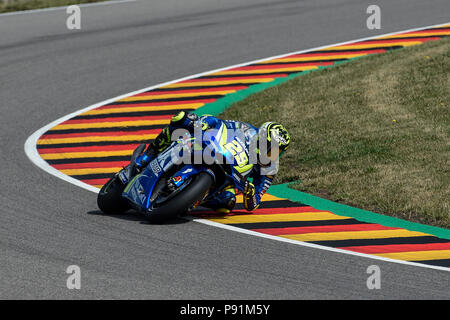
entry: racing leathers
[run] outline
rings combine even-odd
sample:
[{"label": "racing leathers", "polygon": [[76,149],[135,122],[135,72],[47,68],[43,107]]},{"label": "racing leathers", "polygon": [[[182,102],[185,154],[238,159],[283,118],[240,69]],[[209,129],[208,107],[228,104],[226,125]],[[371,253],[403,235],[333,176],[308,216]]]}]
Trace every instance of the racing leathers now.
[{"label": "racing leathers", "polygon": [[[187,113],[183,111],[173,117],[170,122],[147,148],[145,153],[136,160],[137,164],[144,166],[150,162],[155,156],[165,150],[172,143],[172,133],[178,129],[184,129],[193,134],[195,126],[201,127],[202,131],[213,129],[218,129],[223,123],[229,131],[240,132],[247,148],[249,148],[250,141],[258,135],[258,128],[244,122],[226,120],[222,120],[212,116],[205,115],[200,117],[193,113]],[[251,166],[244,166],[245,171],[239,172],[243,182],[243,187],[241,191],[243,194],[243,203],[246,210],[251,211],[258,207],[264,194],[270,186],[273,180],[274,175],[262,174],[262,166],[258,163]],[[212,200],[202,203],[202,206],[210,208],[217,211],[226,213],[230,211],[234,208],[236,201],[236,191],[233,185],[227,186]],[[248,181],[250,177],[252,182]]]}]

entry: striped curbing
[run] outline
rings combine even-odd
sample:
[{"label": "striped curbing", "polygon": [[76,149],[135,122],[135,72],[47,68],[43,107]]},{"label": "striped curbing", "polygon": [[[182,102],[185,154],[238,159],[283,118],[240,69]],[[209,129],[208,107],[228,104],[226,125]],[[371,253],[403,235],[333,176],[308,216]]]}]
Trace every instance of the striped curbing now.
[{"label": "striped curbing", "polygon": [[225,215],[220,215],[208,210],[199,211],[194,213],[194,217],[206,219],[214,223],[218,223],[249,231],[315,245],[328,247],[363,254],[373,255],[379,258],[393,259],[439,267],[450,268],[450,235],[446,238],[422,231],[413,230],[372,222],[368,222],[356,219],[350,215],[346,216],[337,210],[332,211],[318,209],[311,206],[272,195],[266,194],[260,207],[251,214],[243,209],[242,196],[238,197],[236,209],[232,213]]},{"label": "striped curbing", "polygon": [[[148,143],[169,123],[172,116],[182,110],[217,114],[231,103],[263,89],[273,86],[297,76],[354,59],[437,40],[450,35],[450,23],[405,32],[401,32],[279,56],[210,72],[143,90],[111,100],[66,117],[62,122],[57,122],[39,134],[38,138],[27,141],[26,149],[30,150],[30,141],[35,142],[34,146],[40,158],[34,162],[46,167],[52,174],[62,174],[66,179],[81,186],[86,185],[92,186],[92,190],[99,188],[108,180],[111,174],[127,164],[132,151],[141,143]],[[450,267],[450,240],[437,236],[432,232],[425,232],[370,222],[334,211],[318,209],[312,206],[267,194],[260,208],[252,214],[242,210],[242,199],[233,214],[225,216],[217,216],[207,211],[196,212],[194,216],[207,218],[211,224],[219,224],[258,234],[340,250],[370,255],[374,257],[406,261],[439,267]]]}]

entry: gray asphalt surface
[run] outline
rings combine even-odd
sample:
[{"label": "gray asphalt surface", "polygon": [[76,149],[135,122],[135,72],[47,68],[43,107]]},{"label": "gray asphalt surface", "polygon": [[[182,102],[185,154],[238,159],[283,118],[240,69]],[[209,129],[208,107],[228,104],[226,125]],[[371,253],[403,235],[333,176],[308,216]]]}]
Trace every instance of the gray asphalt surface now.
[{"label": "gray asphalt surface", "polygon": [[[96,213],[96,195],[51,176],[31,163],[23,151],[24,142],[33,132],[59,117],[106,99],[162,82],[217,68],[283,53],[379,34],[450,21],[450,2],[446,0],[378,0],[382,13],[382,30],[367,30],[366,24],[368,1],[348,0],[261,1],[257,0],[183,0],[143,1],[82,8],[82,30],[66,30],[67,13],[63,10],[0,17],[0,104],[1,108],[0,163],[0,299],[92,299],[115,298],[153,299],[395,299],[450,298],[450,273],[329,252],[255,237],[182,220],[160,226],[144,224],[138,217],[111,217]],[[368,290],[366,268],[374,263],[381,268],[381,290]],[[70,264],[81,267],[81,290],[68,290],[66,269]]]}]

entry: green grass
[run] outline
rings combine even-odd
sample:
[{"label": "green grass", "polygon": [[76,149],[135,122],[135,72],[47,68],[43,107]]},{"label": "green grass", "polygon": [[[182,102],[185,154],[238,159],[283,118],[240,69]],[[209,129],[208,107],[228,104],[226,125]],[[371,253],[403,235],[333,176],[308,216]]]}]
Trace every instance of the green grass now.
[{"label": "green grass", "polygon": [[364,58],[300,76],[283,84],[253,95],[233,105],[219,116],[223,118],[240,120],[259,125],[266,121],[277,121],[283,123],[291,133],[292,143],[290,150],[283,156],[275,183],[301,181],[293,184],[293,188],[335,201],[368,210],[416,222],[450,228],[450,38],[387,53]]},{"label": "green grass", "polygon": [[0,0],[0,13],[19,11],[26,10],[46,8],[51,7],[64,6],[76,4],[89,3],[105,1],[107,0]]}]

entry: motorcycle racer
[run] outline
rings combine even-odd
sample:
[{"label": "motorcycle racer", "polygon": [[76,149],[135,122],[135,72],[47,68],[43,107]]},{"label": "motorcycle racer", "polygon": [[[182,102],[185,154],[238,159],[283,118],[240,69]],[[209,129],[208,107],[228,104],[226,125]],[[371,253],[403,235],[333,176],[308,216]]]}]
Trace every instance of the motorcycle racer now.
[{"label": "motorcycle racer", "polygon": [[[243,189],[243,201],[245,209],[249,211],[255,210],[260,204],[262,197],[272,183],[274,176],[274,170],[267,170],[287,149],[290,143],[290,137],[288,132],[281,124],[274,122],[266,122],[259,129],[248,123],[238,121],[226,120],[221,120],[216,117],[207,115],[199,116],[193,113],[189,113],[182,111],[171,118],[170,124],[164,128],[160,134],[150,143],[144,153],[136,159],[137,166],[143,168],[160,153],[164,151],[172,143],[172,133],[178,129],[184,129],[193,133],[196,126],[201,128],[203,132],[210,129],[217,129],[223,124],[229,129],[236,130],[244,134],[244,138],[247,149],[252,148],[256,148],[257,162],[246,171],[240,172],[245,182]],[[235,207],[236,201],[236,191],[233,185],[229,185],[224,188],[215,198],[206,202],[202,203],[202,206],[210,208],[219,213],[228,213]],[[261,148],[264,144],[267,148],[266,158],[262,155]],[[256,138],[257,145],[253,146],[249,145],[252,138]],[[252,182],[247,179],[251,178]]]}]

